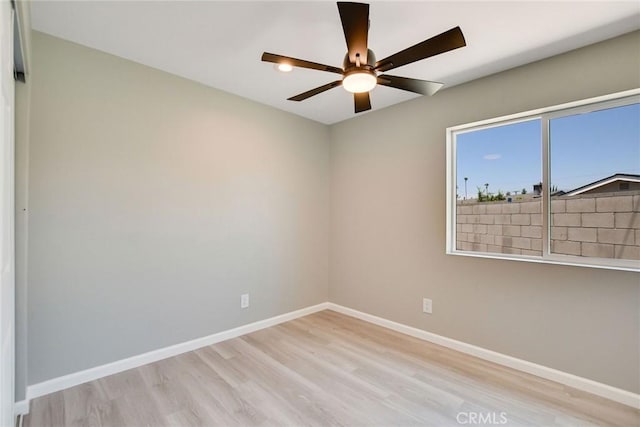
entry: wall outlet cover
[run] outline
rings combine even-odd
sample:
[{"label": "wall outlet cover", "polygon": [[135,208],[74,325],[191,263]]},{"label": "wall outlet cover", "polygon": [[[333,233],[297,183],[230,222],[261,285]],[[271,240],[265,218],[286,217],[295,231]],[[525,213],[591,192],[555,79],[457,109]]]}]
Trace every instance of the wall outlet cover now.
[{"label": "wall outlet cover", "polygon": [[423,298],[423,312],[425,313],[432,314],[432,300],[427,298]]},{"label": "wall outlet cover", "polygon": [[241,308],[248,308],[249,306],[249,294],[242,294],[241,297]]}]

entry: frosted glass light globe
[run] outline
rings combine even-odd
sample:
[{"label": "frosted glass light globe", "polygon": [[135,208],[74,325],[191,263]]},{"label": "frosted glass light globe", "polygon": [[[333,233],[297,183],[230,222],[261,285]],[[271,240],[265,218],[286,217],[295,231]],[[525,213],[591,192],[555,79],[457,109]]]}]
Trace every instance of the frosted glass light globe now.
[{"label": "frosted glass light globe", "polygon": [[376,86],[377,80],[376,76],[374,74],[367,72],[357,72],[346,75],[342,81],[343,88],[349,92],[356,93],[360,93],[367,92],[371,90]]}]

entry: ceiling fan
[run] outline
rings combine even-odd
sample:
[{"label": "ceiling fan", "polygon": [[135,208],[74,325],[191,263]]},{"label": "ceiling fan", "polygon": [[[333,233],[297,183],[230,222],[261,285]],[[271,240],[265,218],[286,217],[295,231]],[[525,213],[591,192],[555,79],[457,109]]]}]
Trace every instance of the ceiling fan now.
[{"label": "ceiling fan", "polygon": [[297,67],[312,69],[340,74],[342,78],[292,97],[287,100],[301,101],[341,85],[348,91],[354,93],[355,113],[371,110],[369,91],[379,84],[424,95],[432,95],[442,87],[443,83],[434,82],[390,75],[381,73],[424,59],[462,47],[467,46],[460,27],[456,27],[378,61],[372,50],[368,49],[369,4],[346,2],[337,3],[348,50],[343,62],[343,68],[326,65],[290,57],[264,52],[261,59],[266,62],[276,63],[280,66]]}]

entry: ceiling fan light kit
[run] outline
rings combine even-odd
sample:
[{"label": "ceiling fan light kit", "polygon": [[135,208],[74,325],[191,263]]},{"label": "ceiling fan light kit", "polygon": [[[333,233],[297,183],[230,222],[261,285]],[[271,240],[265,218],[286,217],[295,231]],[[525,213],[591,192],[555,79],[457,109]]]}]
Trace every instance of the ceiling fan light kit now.
[{"label": "ceiling fan light kit", "polygon": [[355,70],[351,72],[346,72],[342,81],[342,85],[346,91],[353,93],[361,93],[368,92],[376,86],[377,82],[377,78],[374,72]]},{"label": "ceiling fan light kit", "polygon": [[441,83],[383,74],[380,73],[465,46],[466,44],[463,34],[459,27],[454,28],[381,60],[377,62],[373,51],[368,48],[369,5],[364,3],[338,2],[338,8],[348,50],[341,68],[265,52],[262,56],[262,61],[275,63],[280,71],[290,71],[293,66],[340,74],[343,78],[287,99],[294,101],[300,101],[342,85],[346,91],[354,93],[355,113],[371,110],[369,92],[378,84],[424,95],[432,95],[444,85]]}]

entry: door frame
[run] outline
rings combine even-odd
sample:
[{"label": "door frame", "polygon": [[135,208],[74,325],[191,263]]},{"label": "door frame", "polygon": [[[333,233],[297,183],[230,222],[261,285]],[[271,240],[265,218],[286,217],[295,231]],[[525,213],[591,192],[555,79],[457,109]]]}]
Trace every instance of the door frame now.
[{"label": "door frame", "polygon": [[15,199],[14,175],[15,161],[14,113],[15,107],[14,58],[14,25],[15,13],[12,2],[0,0],[0,188],[0,350],[0,426],[12,426],[15,421],[14,409],[15,403],[15,234],[15,213],[14,209]]}]

